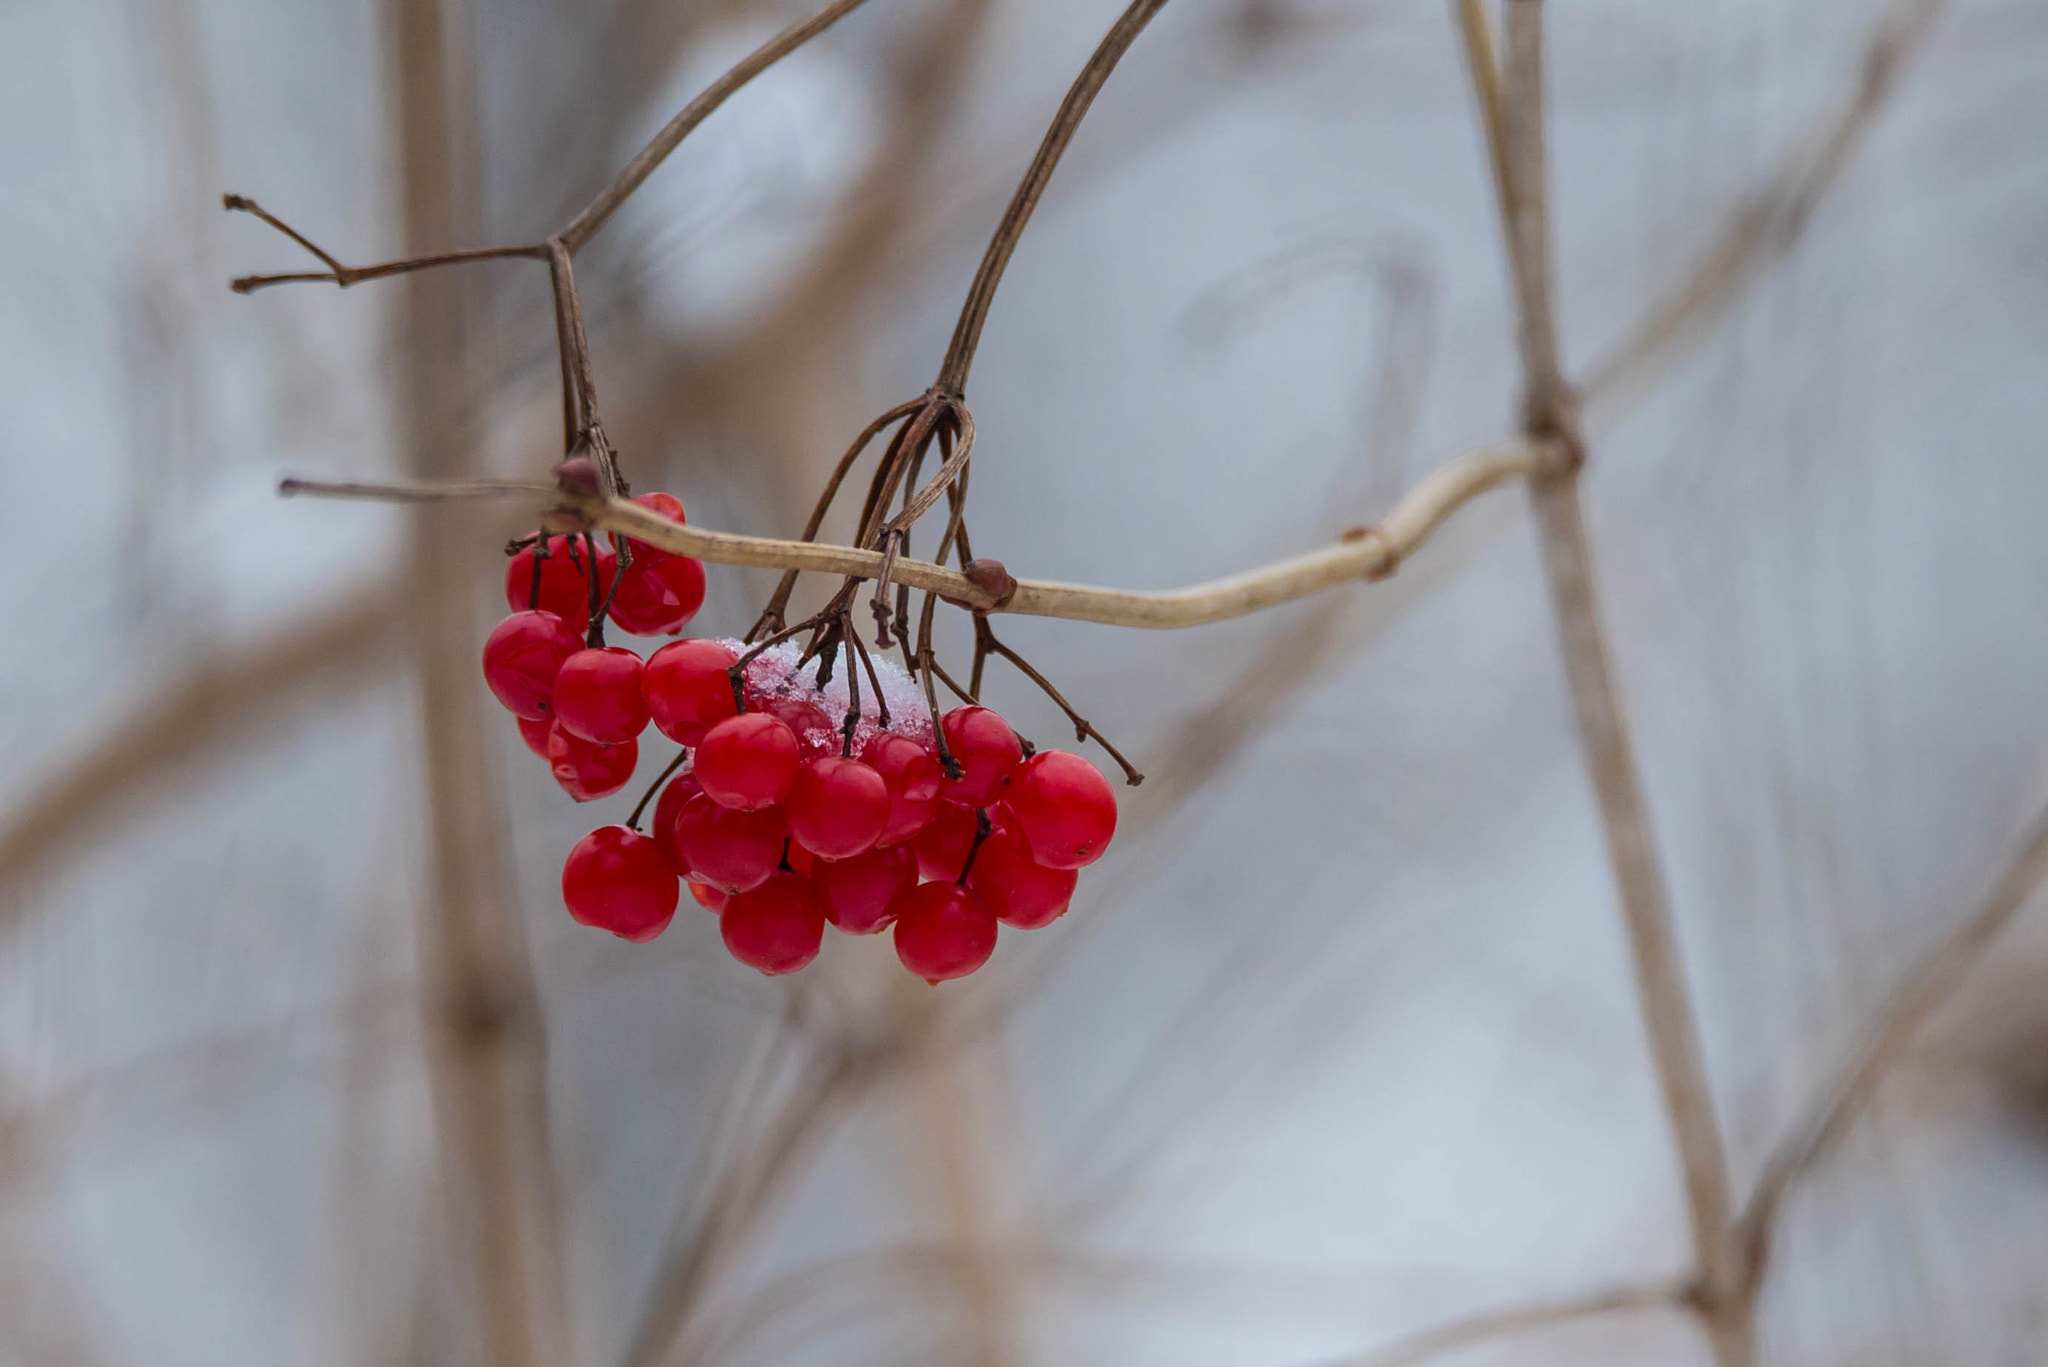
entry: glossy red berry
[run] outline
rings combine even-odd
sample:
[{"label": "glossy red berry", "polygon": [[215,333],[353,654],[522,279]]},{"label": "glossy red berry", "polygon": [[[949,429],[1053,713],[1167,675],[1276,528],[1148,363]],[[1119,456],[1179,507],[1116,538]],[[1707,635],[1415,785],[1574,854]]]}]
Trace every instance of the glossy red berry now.
[{"label": "glossy red berry", "polygon": [[693,557],[671,556],[647,562],[636,548],[633,561],[619,576],[617,588],[611,599],[610,618],[622,630],[639,637],[677,633],[695,616],[703,602],[707,585],[702,563]]},{"label": "glossy red berry", "polygon": [[582,838],[569,854],[562,873],[562,895],[572,917],[582,924],[604,929],[636,943],[653,939],[669,924],[681,895],[676,875],[651,839],[622,825],[601,827]]},{"label": "glossy red berry", "polygon": [[739,658],[730,648],[712,640],[691,639],[671,643],[654,652],[645,665],[644,690],[654,725],[664,734],[683,744],[697,746],[709,728],[737,713],[727,671]]},{"label": "glossy red berry", "polygon": [[877,933],[893,923],[895,900],[918,882],[916,858],[906,846],[875,850],[841,861],[819,861],[810,877],[824,900],[826,917],[841,930],[852,935]]},{"label": "glossy red berry", "polygon": [[775,693],[762,697],[758,709],[782,720],[797,738],[805,758],[839,754],[842,742],[838,721],[823,708],[812,702],[786,693]]},{"label": "glossy red berry", "polygon": [[783,852],[783,859],[794,872],[807,878],[812,877],[820,862],[814,854],[790,840]]},{"label": "glossy red berry", "polygon": [[730,899],[731,895],[722,890],[707,884],[692,881],[687,884],[693,899],[702,907],[716,915],[721,913]]},{"label": "glossy red berry", "polygon": [[[633,496],[631,502],[671,521],[682,523],[687,521],[683,503],[675,495],[662,491],[654,491]],[[634,562],[652,564],[672,557],[672,553],[636,539],[627,538]]]},{"label": "glossy red berry", "polygon": [[1096,861],[1106,849],[1117,826],[1117,805],[1111,786],[1091,762],[1065,751],[1042,751],[1024,763],[1013,776],[1007,800],[1036,861],[1050,868],[1075,869]]},{"label": "glossy red berry", "polygon": [[[542,561],[539,609],[553,612],[578,634],[587,628],[590,614],[589,583],[590,557],[582,538],[559,535],[548,539],[549,555]],[[508,608],[517,613],[530,607],[534,568],[534,550],[528,546],[514,555],[508,564],[505,583],[505,596]],[[609,546],[599,542],[597,556],[600,598],[610,585],[615,557]]]},{"label": "glossy red berry", "polygon": [[554,725],[551,715],[538,718],[517,718],[517,726],[522,739],[529,750],[543,759],[548,758],[548,741]]},{"label": "glossy red berry", "polygon": [[944,778],[941,793],[949,801],[970,806],[986,805],[997,797],[1005,781],[1022,758],[1022,745],[1009,725],[992,709],[972,705],[957,707],[943,716],[941,724],[948,749],[965,771],[960,779]]},{"label": "glossy red berry", "polygon": [[859,760],[828,756],[804,761],[786,799],[785,810],[791,836],[800,845],[824,859],[847,859],[874,847],[891,811],[888,789],[880,774]]},{"label": "glossy red berry", "polygon": [[883,731],[870,739],[860,757],[883,777],[890,796],[890,811],[876,844],[887,847],[906,841],[926,827],[937,805],[942,774],[934,753],[907,737]]},{"label": "glossy red berry", "polygon": [[966,884],[984,897],[999,921],[1019,929],[1037,929],[1065,914],[1078,881],[1078,870],[1046,868],[1035,861],[1023,836],[1013,828],[994,830],[975,853]]},{"label": "glossy red berry", "polygon": [[895,946],[900,960],[908,970],[932,983],[966,976],[981,967],[990,958],[997,940],[997,920],[985,900],[977,893],[947,881],[921,884],[902,894],[896,903]]},{"label": "glossy red berry", "polygon": [[721,806],[704,794],[691,797],[675,815],[671,843],[682,859],[686,876],[729,892],[741,892],[761,885],[777,870],[782,860],[786,834],[782,813],[775,809],[744,813]]},{"label": "glossy red berry", "polygon": [[488,636],[481,660],[485,681],[496,699],[516,716],[529,720],[549,715],[555,683],[563,663],[582,648],[581,640],[558,615],[545,611],[518,611],[507,617]]},{"label": "glossy red berry", "polygon": [[957,878],[965,864],[977,833],[977,817],[975,809],[941,802],[934,811],[928,824],[910,843],[922,877],[950,882]]},{"label": "glossy red berry", "polygon": [[694,755],[694,770],[705,792],[714,802],[738,810],[760,810],[780,803],[793,785],[801,758],[797,737],[782,720],[762,712],[752,712],[722,720],[705,734]]},{"label": "glossy red berry", "polygon": [[643,687],[644,664],[635,653],[620,646],[580,650],[564,662],[555,682],[554,707],[557,719],[566,730],[582,739],[605,744],[617,744],[636,737],[646,727],[650,714]]},{"label": "glossy red berry", "polygon": [[557,722],[550,732],[547,755],[554,777],[560,786],[579,802],[591,801],[617,792],[631,780],[638,758],[637,739],[614,745],[598,745],[570,734]]},{"label": "glossy red berry", "polygon": [[823,902],[809,881],[794,873],[777,873],[757,888],[730,898],[719,918],[725,944],[737,960],[770,976],[797,972],[816,957],[821,945],[825,920]]},{"label": "glossy red berry", "polygon": [[656,803],[648,832],[680,875],[686,875],[690,869],[675,839],[675,822],[684,806],[702,791],[691,772],[685,772],[675,776],[664,786]]}]

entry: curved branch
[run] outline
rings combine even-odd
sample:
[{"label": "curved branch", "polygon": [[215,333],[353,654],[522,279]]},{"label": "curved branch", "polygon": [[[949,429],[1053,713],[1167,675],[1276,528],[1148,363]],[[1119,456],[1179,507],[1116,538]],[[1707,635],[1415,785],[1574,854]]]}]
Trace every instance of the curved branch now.
[{"label": "curved branch", "polygon": [[1076,129],[1114,67],[1167,0],[1132,0],[1076,77],[993,236],[969,290],[934,387],[949,394],[962,393],[995,290],[1022,233]]},{"label": "curved branch", "polygon": [[[1338,543],[1248,571],[1171,590],[1143,591],[1018,578],[1012,591],[1000,600],[968,575],[928,561],[896,557],[890,570],[892,582],[928,591],[978,611],[1059,618],[1146,629],[1177,629],[1213,623],[1287,603],[1348,583],[1387,578],[1460,507],[1493,487],[1550,470],[1562,456],[1548,444],[1530,442],[1485,449],[1447,464],[1413,487],[1379,527],[1351,529]],[[758,537],[677,524],[631,501],[550,489],[557,515],[669,551],[720,564],[818,572],[856,579],[875,579],[883,569],[884,551]],[[473,481],[460,485],[328,485],[290,479],[280,486],[284,493],[412,501],[439,496],[479,496],[534,492],[538,486],[521,481]]]},{"label": "curved branch", "polygon": [[698,125],[747,83],[862,4],[865,0],[834,0],[823,9],[777,34],[727,71],[683,108],[557,236],[571,254],[580,249]]},{"label": "curved branch", "polygon": [[1980,908],[1911,973],[1876,1018],[1857,1057],[1838,1082],[1771,1155],[1736,1228],[1747,1257],[1750,1281],[1759,1276],[1767,1259],[1773,1226],[1786,1192],[1799,1175],[1811,1168],[1849,1126],[1932,1013],[1952,996],[1955,988],[2048,876],[2048,810],[2036,817],[2015,859]]}]

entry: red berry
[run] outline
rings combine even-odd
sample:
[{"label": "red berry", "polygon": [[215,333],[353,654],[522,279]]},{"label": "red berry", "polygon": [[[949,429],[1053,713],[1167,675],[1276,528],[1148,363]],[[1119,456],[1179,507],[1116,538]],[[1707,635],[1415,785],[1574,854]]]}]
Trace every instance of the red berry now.
[{"label": "red berry", "polygon": [[883,777],[890,795],[890,811],[876,844],[886,846],[899,844],[926,828],[938,803],[941,773],[935,754],[906,736],[883,732],[871,737],[860,757]]},{"label": "red berry", "polygon": [[611,601],[610,618],[623,630],[634,635],[649,636],[677,633],[695,616],[705,597],[706,582],[703,566],[695,557],[669,556],[656,561],[644,561],[637,549],[632,564],[621,573]]},{"label": "red berry", "polygon": [[826,710],[812,702],[784,693],[778,693],[762,698],[758,709],[781,719],[796,736],[805,758],[839,754],[842,743],[837,721]]},{"label": "red berry", "polygon": [[941,724],[948,749],[964,770],[961,779],[943,779],[942,794],[948,801],[971,806],[984,806],[996,798],[1005,780],[1023,757],[1021,744],[1008,724],[992,709],[970,705],[956,708],[944,715]]},{"label": "red berry", "polygon": [[[581,537],[558,535],[548,539],[549,554],[542,563],[539,608],[556,614],[577,634],[587,628],[590,613],[588,573],[591,559]],[[530,546],[513,555],[508,565],[504,594],[509,608],[515,612],[527,610],[531,604],[534,552]],[[610,584],[615,556],[610,547],[600,542],[597,555],[600,598]],[[573,557],[569,548],[572,540],[575,544]]]},{"label": "red berry", "polygon": [[978,894],[949,882],[931,882],[909,889],[896,901],[895,946],[900,960],[908,970],[932,983],[966,976],[981,967],[992,954],[997,938],[997,921],[986,901]]},{"label": "red berry", "polygon": [[957,878],[965,864],[977,833],[976,809],[941,802],[933,812],[930,823],[909,843],[923,877],[950,882]]},{"label": "red berry", "polygon": [[727,671],[737,660],[737,655],[729,648],[713,640],[692,639],[674,642],[655,651],[645,665],[644,689],[654,725],[666,735],[682,744],[698,745],[710,727],[736,714],[736,709]]},{"label": "red berry", "polygon": [[1065,913],[1078,880],[1078,870],[1049,869],[1035,862],[1023,836],[1014,829],[996,829],[981,845],[968,872],[967,885],[984,897],[999,921],[1019,929],[1036,929],[1047,925]]},{"label": "red berry", "polygon": [[687,885],[691,894],[698,904],[715,915],[721,913],[730,899],[731,895],[722,890],[707,884],[691,881]]},{"label": "red berry", "polygon": [[530,751],[543,758],[548,758],[548,741],[554,725],[551,715],[538,718],[517,718],[517,726],[522,739]]},{"label": "red berry", "polygon": [[832,756],[804,761],[784,805],[792,839],[813,853],[827,859],[845,859],[871,849],[889,817],[890,801],[887,786],[878,772],[860,761]]},{"label": "red berry", "polygon": [[782,720],[762,712],[751,712],[723,720],[706,732],[693,759],[695,773],[706,794],[719,804],[739,810],[757,810],[780,804],[793,785],[801,758],[797,737]]},{"label": "red berry", "polygon": [[823,902],[808,880],[793,873],[777,873],[756,889],[731,897],[721,915],[721,928],[728,950],[742,963],[771,976],[796,972],[815,958],[821,946],[825,916]]},{"label": "red berry", "polygon": [[652,839],[621,825],[598,828],[580,840],[572,850],[563,868],[562,891],[566,907],[577,922],[612,932],[636,943],[651,940],[668,926],[681,894],[676,876]]},{"label": "red berry", "polygon": [[550,732],[547,755],[556,781],[578,802],[588,802],[617,792],[631,780],[638,758],[637,739],[614,745],[599,745],[572,735],[557,722]]},{"label": "red berry", "polygon": [[499,702],[519,718],[534,719],[549,715],[556,678],[563,663],[583,647],[578,635],[556,614],[545,611],[518,611],[507,617],[489,634],[481,662],[486,683]]},{"label": "red berry", "polygon": [[675,816],[671,843],[681,857],[686,876],[730,892],[746,891],[763,883],[777,870],[782,860],[786,834],[782,812],[772,809],[748,813],[723,807],[701,793],[689,799]]},{"label": "red berry", "polygon": [[783,858],[794,872],[807,878],[812,877],[820,861],[812,853],[793,841],[790,841],[783,852]]},{"label": "red berry", "polygon": [[[682,523],[687,521],[684,506],[679,498],[667,492],[655,491],[633,496],[630,501],[671,521]],[[634,563],[653,564],[672,557],[673,553],[632,538],[628,539]]]},{"label": "red berry", "polygon": [[635,653],[620,646],[580,650],[565,661],[555,683],[554,711],[563,728],[583,739],[604,744],[616,744],[636,737],[646,727],[650,714],[643,687],[644,664]]},{"label": "red berry", "polygon": [[688,874],[688,865],[675,841],[675,822],[683,807],[702,791],[691,772],[684,772],[671,779],[663,788],[655,806],[649,832],[679,874]]},{"label": "red berry", "polygon": [[1036,862],[1050,868],[1075,869],[1093,862],[1103,854],[1117,827],[1117,804],[1109,783],[1090,761],[1065,751],[1046,751],[1036,754],[1019,769],[1011,781],[1008,801]]},{"label": "red berry", "polygon": [[917,882],[917,862],[908,847],[899,846],[888,849],[876,849],[843,861],[819,861],[811,878],[824,900],[826,917],[844,933],[873,934],[893,924],[895,900]]}]

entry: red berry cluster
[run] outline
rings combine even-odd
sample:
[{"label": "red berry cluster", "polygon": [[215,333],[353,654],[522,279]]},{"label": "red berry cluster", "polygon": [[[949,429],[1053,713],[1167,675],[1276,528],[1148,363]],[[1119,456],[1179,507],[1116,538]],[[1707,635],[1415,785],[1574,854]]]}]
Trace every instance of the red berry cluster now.
[{"label": "red berry cluster", "polygon": [[[894,930],[896,952],[909,970],[933,982],[966,976],[989,960],[1000,923],[1027,930],[1047,925],[1066,911],[1081,868],[1099,858],[1115,831],[1117,806],[1109,784],[1090,762],[1065,751],[1031,753],[996,711],[971,704],[946,713],[938,725],[956,772],[948,774],[930,717],[912,680],[886,660],[862,661],[870,687],[854,706],[855,680],[812,680],[793,643],[758,653],[741,670],[743,710],[730,675],[746,647],[737,642],[685,638],[662,647],[646,660],[619,647],[586,647],[577,634],[590,613],[592,555],[557,537],[537,567],[531,549],[515,555],[507,583],[537,605],[516,611],[493,632],[484,654],[485,679],[570,795],[583,802],[615,792],[630,781],[647,724],[686,747],[689,759],[660,790],[648,835],[623,824],[602,827],[577,842],[563,869],[563,898],[573,918],[637,942],[652,939],[670,924],[685,880],[697,902],[720,916],[725,945],[738,960],[770,975],[795,972],[817,957],[827,921],[849,935]],[[634,575],[654,581],[634,585],[630,629],[676,630],[702,602],[702,567],[632,543],[632,562],[614,591],[608,553],[594,556],[600,594],[611,592],[614,618]],[[680,520],[682,508],[664,494],[639,499]]]}]

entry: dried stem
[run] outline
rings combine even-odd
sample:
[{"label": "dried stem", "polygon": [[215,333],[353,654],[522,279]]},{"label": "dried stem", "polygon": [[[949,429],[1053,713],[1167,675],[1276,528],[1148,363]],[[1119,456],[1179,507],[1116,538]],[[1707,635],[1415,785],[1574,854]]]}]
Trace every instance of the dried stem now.
[{"label": "dried stem", "polygon": [[2017,855],[1979,909],[1952,932],[1903,982],[1871,1025],[1854,1060],[1834,1086],[1771,1155],[1736,1229],[1747,1260],[1747,1280],[1753,1287],[1765,1268],[1776,1218],[1789,1187],[1833,1146],[1866,1104],[1934,1011],[1951,997],[1987,949],[2028,902],[2048,874],[2048,810],[2033,821]]},{"label": "dried stem", "polygon": [[1567,1300],[1541,1301],[1479,1314],[1428,1330],[1372,1353],[1334,1363],[1329,1367],[1412,1367],[1436,1357],[1485,1342],[1577,1320],[1626,1311],[1675,1307],[1684,1304],[1680,1289],[1667,1286],[1623,1287]]},{"label": "dried stem", "polygon": [[998,284],[1018,241],[1069,142],[1112,69],[1167,0],[1133,0],[1106,35],[1071,86],[987,248],[965,300],[935,385],[937,391],[954,396],[964,393],[969,371]]},{"label": "dried stem", "polygon": [[[1725,1155],[1653,833],[1601,626],[1575,462],[1531,483],[1543,560],[1581,741],[1631,946],[1637,990],[1656,1073],[1679,1152],[1706,1327],[1722,1367],[1748,1361],[1746,1307],[1735,1307],[1738,1277],[1729,1237],[1730,1211]],[[1487,129],[1501,166],[1504,226],[1518,307],[1525,432],[1558,440],[1582,460],[1575,397],[1563,377],[1553,301],[1545,167],[1541,0],[1509,0],[1500,127]],[[1484,90],[1489,74],[1475,68],[1485,51],[1483,15],[1463,10],[1475,84]]]},{"label": "dried stem", "polygon": [[[892,571],[894,581],[981,610],[1153,629],[1189,628],[1252,613],[1351,583],[1388,578],[1462,505],[1502,484],[1558,467],[1562,455],[1554,445],[1537,441],[1488,448],[1448,463],[1414,486],[1378,527],[1356,529],[1331,546],[1230,576],[1165,591],[1139,591],[1018,578],[1013,592],[999,603],[987,589],[963,573],[931,562],[898,556]],[[821,572],[860,580],[877,576],[884,556],[879,551],[719,532],[675,522],[632,502],[555,490],[556,516],[714,563]],[[293,480],[289,491],[299,495],[415,501],[428,497],[482,497],[538,490],[538,485],[484,481],[399,485],[343,484]]]},{"label": "dried stem", "polygon": [[1047,678],[994,634],[984,615],[976,614],[976,654],[970,692],[979,697],[981,664],[988,653],[999,655],[1028,677],[1058,705],[1075,728],[1077,741],[1092,739],[1115,760],[1123,771],[1127,784],[1137,787],[1145,778],[1116,747],[1083,717],[1076,710]]}]

